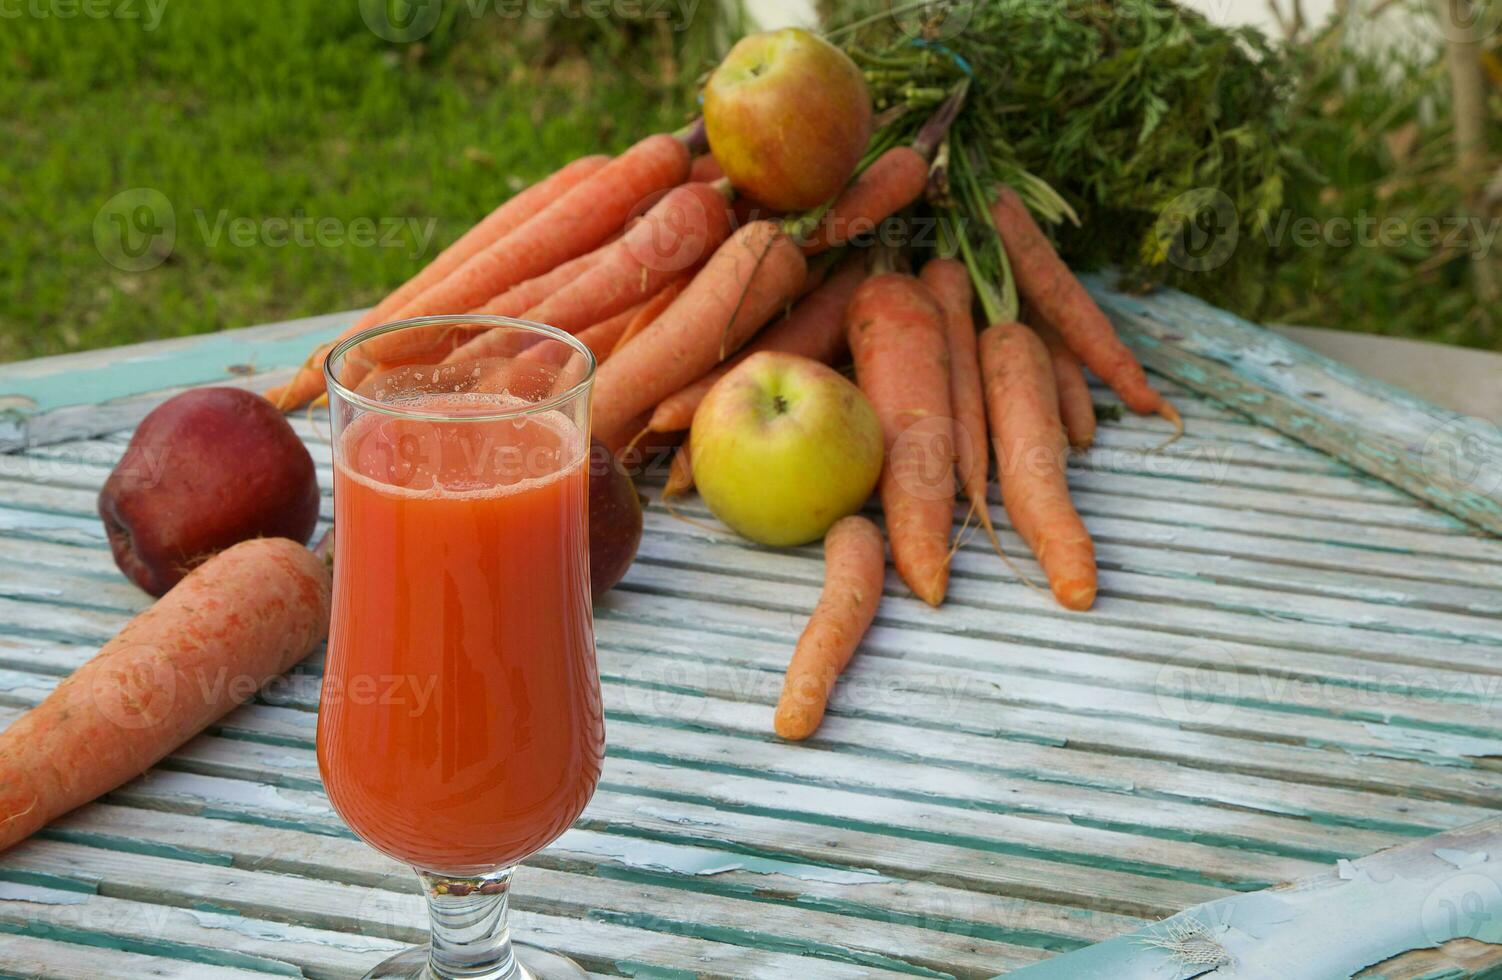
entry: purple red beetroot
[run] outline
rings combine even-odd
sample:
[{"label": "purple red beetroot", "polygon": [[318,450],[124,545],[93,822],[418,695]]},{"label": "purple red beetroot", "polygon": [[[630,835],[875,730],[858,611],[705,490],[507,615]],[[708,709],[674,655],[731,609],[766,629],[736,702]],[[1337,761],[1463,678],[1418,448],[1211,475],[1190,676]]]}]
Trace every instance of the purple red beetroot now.
[{"label": "purple red beetroot", "polygon": [[630,476],[620,462],[597,440],[590,445],[588,494],[592,596],[597,599],[620,581],[634,560],[643,531],[641,499]]},{"label": "purple red beetroot", "polygon": [[318,517],[320,494],[311,456],[286,420],[263,397],[240,389],[219,387],[190,390],[161,404],[142,421],[99,495],[98,506],[117,565],[130,580],[155,597],[164,594],[202,560],[239,542],[256,537],[284,537],[304,543],[312,533]]}]

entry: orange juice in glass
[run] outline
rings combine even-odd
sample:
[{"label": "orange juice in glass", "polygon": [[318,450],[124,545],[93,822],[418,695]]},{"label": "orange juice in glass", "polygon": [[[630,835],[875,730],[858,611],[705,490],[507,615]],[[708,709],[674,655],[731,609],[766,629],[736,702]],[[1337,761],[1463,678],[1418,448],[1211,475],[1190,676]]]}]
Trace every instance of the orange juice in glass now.
[{"label": "orange juice in glass", "polygon": [[[510,941],[505,914],[507,889],[514,866],[558,837],[582,813],[600,775],[604,735],[590,608],[587,510],[588,412],[594,360],[584,345],[553,329],[502,317],[423,318],[371,329],[336,347],[327,360],[334,456],[335,572],[333,617],[318,729],[318,758],[330,801],[355,832],[374,847],[418,870],[432,917],[432,942],[378,966],[371,977],[583,977],[561,956]],[[488,357],[442,363],[460,341],[481,331],[489,332]]]}]

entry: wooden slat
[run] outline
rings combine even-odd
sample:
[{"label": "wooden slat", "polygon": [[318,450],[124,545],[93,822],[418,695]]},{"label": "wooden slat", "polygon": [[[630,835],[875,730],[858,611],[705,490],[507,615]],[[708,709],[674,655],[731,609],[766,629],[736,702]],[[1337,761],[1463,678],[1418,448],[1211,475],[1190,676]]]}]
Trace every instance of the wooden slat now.
[{"label": "wooden slat", "polygon": [[[650,508],[639,561],[595,613],[610,747],[601,788],[579,822],[517,878],[520,931],[563,946],[599,976],[989,976],[1140,928],[1148,921],[1482,818],[1502,792],[1501,752],[1502,544],[1306,445],[1160,379],[1191,423],[1185,440],[1157,454],[1165,423],[1131,416],[1103,426],[1096,448],[1071,460],[1070,483],[1100,552],[1102,600],[1089,616],[1066,615],[1017,579],[1041,575],[1015,534],[1002,530],[1015,570],[974,539],[955,554],[951,602],[933,612],[890,579],[879,619],[837,688],[824,727],[805,745],[781,744],[768,727],[785,660],[822,583],[819,547],[769,552],[717,528],[696,498],[678,508],[706,530]],[[59,952],[126,949],[147,970],[217,969],[348,977],[421,932],[408,874],[350,836],[323,794],[312,749],[321,652],[145,775],[0,858],[0,974],[45,952],[49,970],[62,970]],[[103,410],[64,405],[63,372],[105,370],[101,363],[34,365],[43,399],[25,421],[26,440],[73,439],[0,455],[0,725],[40,699],[149,600],[117,575],[94,510],[96,492],[125,447],[130,423],[167,392],[136,385]],[[331,518],[327,415],[289,419],[312,451]],[[222,371],[212,344],[189,356],[185,372]],[[283,334],[286,352],[300,345],[327,325],[307,324]],[[641,482],[655,497],[660,473]]]},{"label": "wooden slat", "polygon": [[0,969],[5,975],[38,980],[98,980],[103,977],[153,978],[157,980],[265,980],[266,972],[223,967],[125,951],[114,947],[51,940],[19,935],[0,936]]},{"label": "wooden slat", "polygon": [[1088,287],[1145,364],[1248,415],[1493,533],[1502,534],[1502,434],[1489,422],[1464,417],[1354,371],[1281,336],[1175,290],[1161,290],[1145,298],[1125,295],[1109,287],[1101,276],[1086,277]]},{"label": "wooden slat", "polygon": [[289,376],[315,346],[339,332],[363,311],[355,310],[261,326],[144,343],[125,348],[108,348],[0,365],[0,403],[7,407],[0,425],[0,451],[90,437],[134,425],[156,405],[189,386],[205,384],[228,385],[261,390]]},{"label": "wooden slat", "polygon": [[[1127,980],[1156,980],[1164,976],[1183,976],[1191,963],[1186,945],[1202,955],[1197,963],[1234,969],[1234,975],[1310,980],[1352,976],[1383,963],[1382,976],[1412,976],[1414,964],[1437,961],[1427,950],[1462,938],[1492,947],[1430,977],[1491,976],[1502,955],[1502,865],[1490,859],[1502,850],[1502,817],[1477,825],[1376,854],[1272,891],[1217,900],[1116,939],[1014,973],[1025,980],[1061,980],[1105,976]],[[1412,950],[1420,954],[1405,967],[1400,958]]]}]

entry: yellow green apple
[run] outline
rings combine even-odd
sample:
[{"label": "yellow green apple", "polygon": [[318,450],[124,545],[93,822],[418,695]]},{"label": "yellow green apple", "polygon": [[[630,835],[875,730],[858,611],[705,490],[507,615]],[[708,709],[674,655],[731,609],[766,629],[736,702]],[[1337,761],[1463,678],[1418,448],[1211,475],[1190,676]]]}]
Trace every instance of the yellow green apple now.
[{"label": "yellow green apple", "polygon": [[872,130],[872,105],[863,74],[842,50],[804,29],[790,28],[750,35],[737,43],[709,78],[704,91],[703,114],[710,147],[726,176],[737,189],[778,212],[810,209],[834,197],[844,187],[866,149]]},{"label": "yellow green apple", "polygon": [[883,435],[877,416],[864,394],[846,378],[820,362],[790,354],[767,351],[752,354],[717,382],[695,412],[690,441],[694,478],[699,494],[716,517],[746,537],[766,545],[791,546],[818,540],[835,521],[856,511],[868,500],[880,475],[883,459]]}]

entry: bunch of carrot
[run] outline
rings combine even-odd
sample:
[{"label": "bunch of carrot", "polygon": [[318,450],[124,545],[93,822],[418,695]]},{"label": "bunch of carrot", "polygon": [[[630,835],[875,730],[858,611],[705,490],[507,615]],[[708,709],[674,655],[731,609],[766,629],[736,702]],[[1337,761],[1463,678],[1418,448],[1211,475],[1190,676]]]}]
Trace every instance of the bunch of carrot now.
[{"label": "bunch of carrot", "polygon": [[[1064,471],[1067,452],[1091,445],[1096,419],[1082,368],[1089,367],[1135,411],[1177,418],[1011,188],[999,187],[989,210],[1032,326],[1006,317],[977,333],[971,268],[954,257],[930,258],[916,275],[881,269],[874,274],[850,245],[853,232],[874,227],[925,195],[934,143],[931,131],[916,143],[879,153],[814,220],[738,219],[740,202],[710,155],[699,155],[694,135],[651,135],[612,161],[598,156],[576,161],[504,204],[345,332],[393,319],[438,314],[521,316],[578,334],[600,361],[594,389],[593,434],[615,451],[649,434],[681,439],[708,390],[741,358],[754,351],[782,351],[834,364],[847,356],[883,427],[887,455],[879,489],[895,569],[914,594],[938,607],[947,593],[957,494],[1000,552],[986,495],[992,457],[1009,523],[1036,556],[1056,599],[1068,609],[1088,610],[1097,594],[1093,544],[1070,499]],[[791,737],[807,736],[822,714],[823,699],[875,612],[883,554],[880,531],[844,522],[828,541],[829,583],[788,676],[786,698],[796,695],[803,707],[778,711],[778,730]],[[504,349],[503,335],[479,322],[451,334],[428,356],[444,363],[485,365],[541,355]],[[283,409],[305,404],[321,389],[319,350],[292,382],[267,394]],[[692,480],[686,445],[675,463],[670,489],[680,493]],[[351,366],[355,382],[363,371],[389,369],[378,348],[371,363]]]}]

